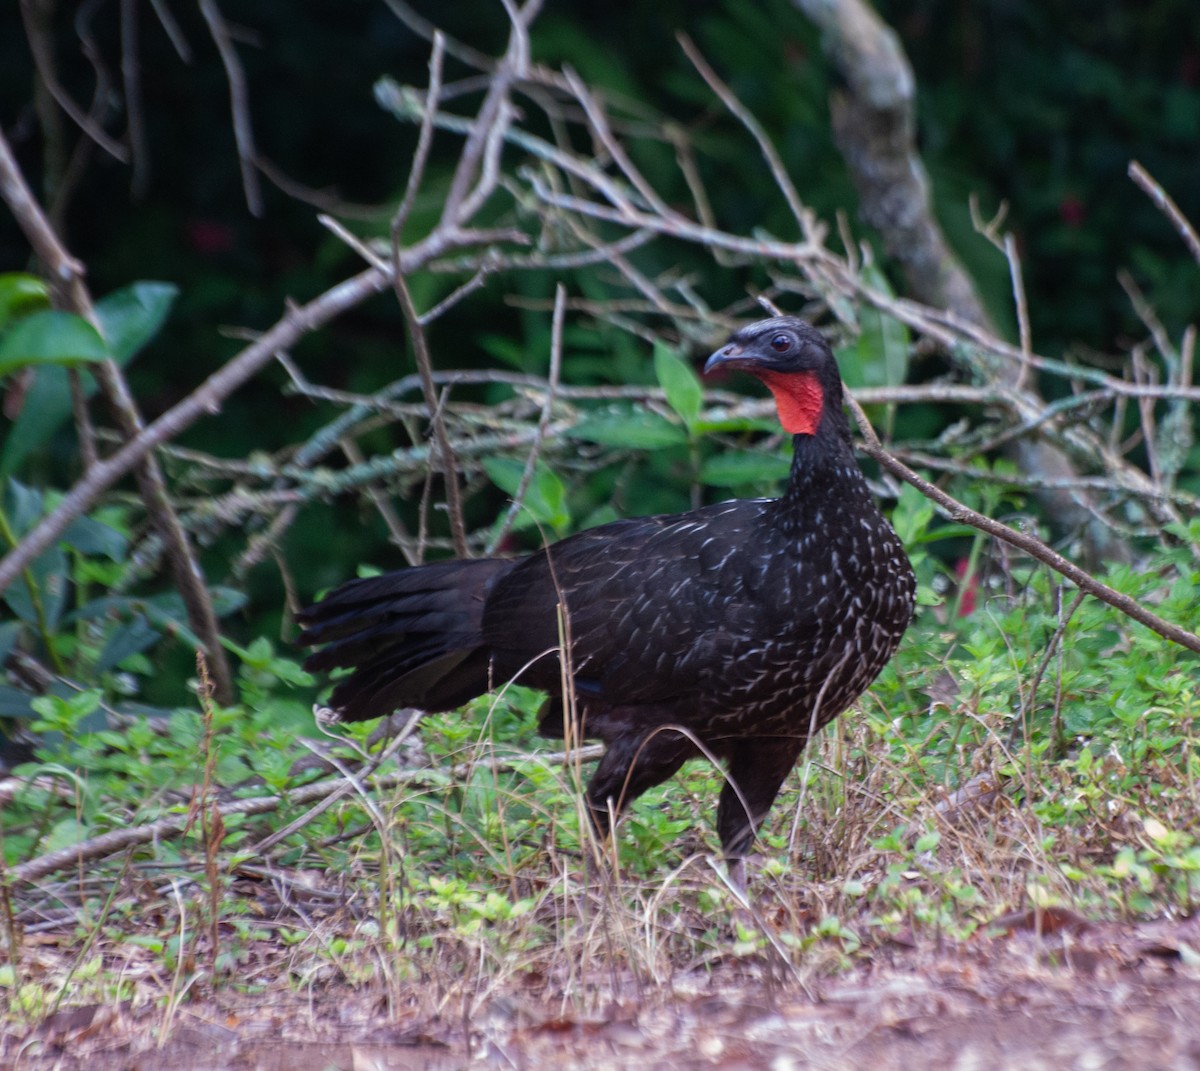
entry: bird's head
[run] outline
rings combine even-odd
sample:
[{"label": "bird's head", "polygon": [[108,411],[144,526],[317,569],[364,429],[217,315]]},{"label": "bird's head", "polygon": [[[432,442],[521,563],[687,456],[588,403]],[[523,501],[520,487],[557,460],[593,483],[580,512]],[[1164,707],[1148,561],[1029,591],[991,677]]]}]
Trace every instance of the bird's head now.
[{"label": "bird's head", "polygon": [[780,420],[785,430],[793,434],[816,435],[827,407],[841,414],[841,382],[834,357],[824,337],[808,323],[793,317],[777,317],[752,323],[736,331],[727,343],[709,357],[704,368],[705,374],[719,370],[742,370],[756,376],[770,389],[775,398]]}]

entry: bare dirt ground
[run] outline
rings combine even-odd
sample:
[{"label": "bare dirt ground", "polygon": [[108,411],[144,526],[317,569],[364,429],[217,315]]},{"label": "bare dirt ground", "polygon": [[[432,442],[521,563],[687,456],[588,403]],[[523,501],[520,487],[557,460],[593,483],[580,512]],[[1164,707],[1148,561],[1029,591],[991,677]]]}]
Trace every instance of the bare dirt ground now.
[{"label": "bare dirt ground", "polygon": [[377,990],[347,986],[247,996],[228,989],[180,1004],[162,1045],[163,1010],[95,1005],[62,1009],[31,1031],[0,1036],[0,1067],[36,1071],[47,1068],[296,1071],[485,1068],[660,1068],[672,1071],[837,1068],[1037,1071],[1041,1069],[1200,1068],[1200,920],[1129,925],[1088,923],[1064,912],[1004,919],[998,932],[943,949],[899,943],[874,949],[845,971],[823,977],[775,976],[744,962],[675,977],[667,988],[616,982],[617,997],[595,1013],[581,1014],[549,995],[545,978],[457,1002],[470,1011],[430,1015],[421,993],[391,1006]]}]

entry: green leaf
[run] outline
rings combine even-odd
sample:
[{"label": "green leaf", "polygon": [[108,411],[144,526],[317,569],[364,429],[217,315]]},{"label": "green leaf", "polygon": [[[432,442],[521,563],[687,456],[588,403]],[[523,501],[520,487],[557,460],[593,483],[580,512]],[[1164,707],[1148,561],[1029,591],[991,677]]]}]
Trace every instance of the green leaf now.
[{"label": "green leaf", "polygon": [[662,342],[655,342],[654,361],[656,375],[670,405],[689,428],[693,425],[700,413],[703,397],[702,387],[698,378],[691,368],[672,350]]},{"label": "green leaf", "polygon": [[[46,629],[52,634],[55,630],[66,600],[69,578],[67,558],[61,548],[55,547],[39,556],[29,568],[37,598],[40,603]],[[26,576],[23,572],[4,593],[3,600],[19,619],[34,627],[38,626],[38,617],[33,594],[27,582]]]},{"label": "green leaf", "polygon": [[26,485],[14,479],[9,479],[4,488],[4,508],[8,525],[18,537],[22,536],[41,518],[43,511],[44,495],[40,490]]},{"label": "green leaf", "polygon": [[788,460],[780,456],[753,452],[740,452],[715,456],[703,462],[699,474],[700,482],[708,486],[725,487],[738,487],[750,484],[775,483],[786,478],[790,468]]},{"label": "green leaf", "polygon": [[129,623],[119,625],[111,632],[93,669],[94,674],[101,674],[113,668],[130,656],[146,650],[161,638],[160,631],[151,626],[145,617],[139,614],[134,616]]},{"label": "green leaf", "polygon": [[922,538],[934,516],[934,507],[932,502],[913,486],[905,484],[901,489],[897,505],[892,514],[892,524],[901,542],[907,545],[913,545]]},{"label": "green leaf", "polygon": [[19,320],[0,337],[0,377],[25,367],[51,364],[70,365],[105,360],[110,354],[100,333],[82,317],[62,311],[46,309],[35,312]]},{"label": "green leaf", "polygon": [[45,283],[39,278],[27,273],[12,272],[0,274],[0,331],[11,321],[34,310],[46,308],[49,302],[49,292]]},{"label": "green leaf", "polygon": [[110,526],[90,517],[82,516],[74,520],[62,533],[60,540],[83,555],[94,557],[104,556],[115,562],[121,562],[125,559],[128,545],[126,536]]},{"label": "green leaf", "polygon": [[[41,448],[71,416],[71,399],[68,375],[63,367],[45,365],[38,368],[28,389],[20,414],[5,440],[0,457],[0,477],[15,472],[24,460]],[[96,314],[108,343],[107,352],[118,364],[125,364],[159,329],[177,293],[177,288],[167,283],[140,282],[106,296],[96,304]],[[89,396],[95,389],[95,382],[84,376],[84,393]]]},{"label": "green leaf", "polygon": [[[555,532],[565,529],[570,522],[570,513],[567,506],[565,488],[558,476],[542,462],[538,461],[535,465],[534,473],[526,489],[522,502],[526,514],[525,525],[531,521],[551,527]],[[484,469],[494,484],[514,498],[519,489],[525,466],[524,462],[510,458],[489,458],[484,461]],[[521,518],[518,514],[517,527],[522,526]]]},{"label": "green leaf", "polygon": [[16,471],[23,461],[42,447],[69,418],[71,411],[71,399],[68,373],[63,367],[45,366],[37,369],[26,392],[20,413],[5,439],[3,450],[0,454],[0,476],[6,476]]},{"label": "green leaf", "polygon": [[120,363],[127,361],[151,340],[163,324],[178,293],[178,288],[171,284],[148,281],[140,281],[107,295],[95,304],[95,312],[113,359]]},{"label": "green leaf", "polygon": [[[873,308],[864,307],[858,311],[859,335],[854,344],[838,352],[839,365],[845,381],[849,387],[897,385],[903,383],[907,375],[910,341],[908,329],[903,323]],[[864,268],[864,277],[869,284],[876,289],[890,295],[892,291],[885,277],[875,265]]]},{"label": "green leaf", "polygon": [[565,433],[570,437],[605,445],[636,449],[656,449],[687,443],[687,433],[680,427],[649,410],[614,411],[586,418]]}]

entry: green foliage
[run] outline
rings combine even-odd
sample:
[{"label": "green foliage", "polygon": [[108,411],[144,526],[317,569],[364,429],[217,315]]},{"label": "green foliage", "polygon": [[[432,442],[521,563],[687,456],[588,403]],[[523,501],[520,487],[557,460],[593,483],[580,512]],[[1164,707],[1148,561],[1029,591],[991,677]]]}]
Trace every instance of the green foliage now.
[{"label": "green foliage", "polygon": [[[95,312],[100,331],[76,315],[40,308],[14,318],[6,329],[0,317],[0,375],[25,367],[34,371],[19,412],[0,449],[0,478],[14,474],[64,427],[71,414],[71,392],[64,365],[77,365],[109,359],[124,366],[159,332],[177,295],[177,287],[162,283],[140,282],[109,294],[96,303]],[[9,286],[21,295],[36,294],[38,289],[24,276]],[[35,302],[11,298],[11,309],[28,310]],[[88,376],[81,386],[85,396],[90,396],[97,387]],[[5,299],[0,287],[0,303]]]},{"label": "green foliage", "polygon": [[38,277],[24,273],[10,272],[0,274],[0,332],[4,332],[11,321],[49,307],[49,290],[45,283]]},{"label": "green foliage", "polygon": [[[135,822],[147,822],[172,811],[177,792],[191,792],[211,749],[216,788],[250,788],[255,792],[281,792],[297,783],[293,771],[298,755],[297,735],[311,728],[311,710],[294,692],[313,683],[291,660],[279,657],[263,639],[245,654],[239,675],[241,701],[237,706],[212,709],[212,736],[207,735],[203,719],[194,709],[124,715],[114,722],[95,715],[106,704],[99,688],[66,695],[48,694],[29,701],[35,716],[29,728],[40,736],[35,761],[17,768],[26,783],[5,813],[4,848],[8,865]],[[240,818],[227,817],[225,847],[234,848],[243,837]]]},{"label": "green foliage", "polygon": [[653,356],[656,376],[669,404],[690,432],[694,428],[700,415],[703,399],[703,390],[698,378],[692,370],[678,355],[660,341],[655,344]]},{"label": "green foliage", "polygon": [[61,365],[72,366],[107,359],[107,349],[98,331],[81,317],[74,314],[53,310],[39,310],[21,318],[0,337],[0,377],[22,368],[46,365]]},{"label": "green foliage", "polygon": [[[518,512],[513,528],[518,529],[533,525],[559,536],[564,535],[572,522],[563,481],[542,461],[538,460],[521,499],[522,509]],[[484,459],[483,467],[490,479],[510,496],[517,496],[524,476],[525,464],[515,459],[497,457]]]},{"label": "green foliage", "polygon": [[615,407],[586,418],[568,430],[568,436],[606,446],[622,447],[634,450],[652,450],[685,444],[687,440],[686,430],[649,410],[630,407]]},{"label": "green foliage", "polygon": [[[183,600],[175,591],[148,595],[123,594],[123,589],[136,574],[136,563],[130,559],[126,512],[108,507],[94,517],[80,517],[65,529],[58,544],[41,555],[0,597],[15,619],[0,625],[0,643],[7,652],[17,645],[51,666],[61,678],[50,686],[50,693],[61,698],[71,693],[66,680],[89,682],[94,718],[89,727],[103,722],[102,706],[115,711],[140,710],[138,678],[151,678],[157,671],[147,652],[166,642],[201,646],[190,629]],[[37,522],[50,504],[45,494],[9,478],[0,514],[0,531],[10,547]],[[34,693],[6,683],[0,686],[0,717],[29,719],[35,710]],[[229,588],[214,588],[211,594],[216,612],[225,616],[245,603],[245,594]]]}]

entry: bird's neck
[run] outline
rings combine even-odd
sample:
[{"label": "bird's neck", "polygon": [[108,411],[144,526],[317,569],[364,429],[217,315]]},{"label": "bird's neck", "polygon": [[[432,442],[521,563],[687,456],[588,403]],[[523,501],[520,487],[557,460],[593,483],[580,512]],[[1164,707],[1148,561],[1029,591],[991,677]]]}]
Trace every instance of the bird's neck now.
[{"label": "bird's neck", "polygon": [[834,412],[827,407],[816,434],[796,434],[793,438],[793,457],[788,483],[779,505],[782,514],[803,531],[827,525],[832,516],[830,510],[856,512],[859,507],[873,506],[865,479],[853,455],[848,425],[840,407]]}]

